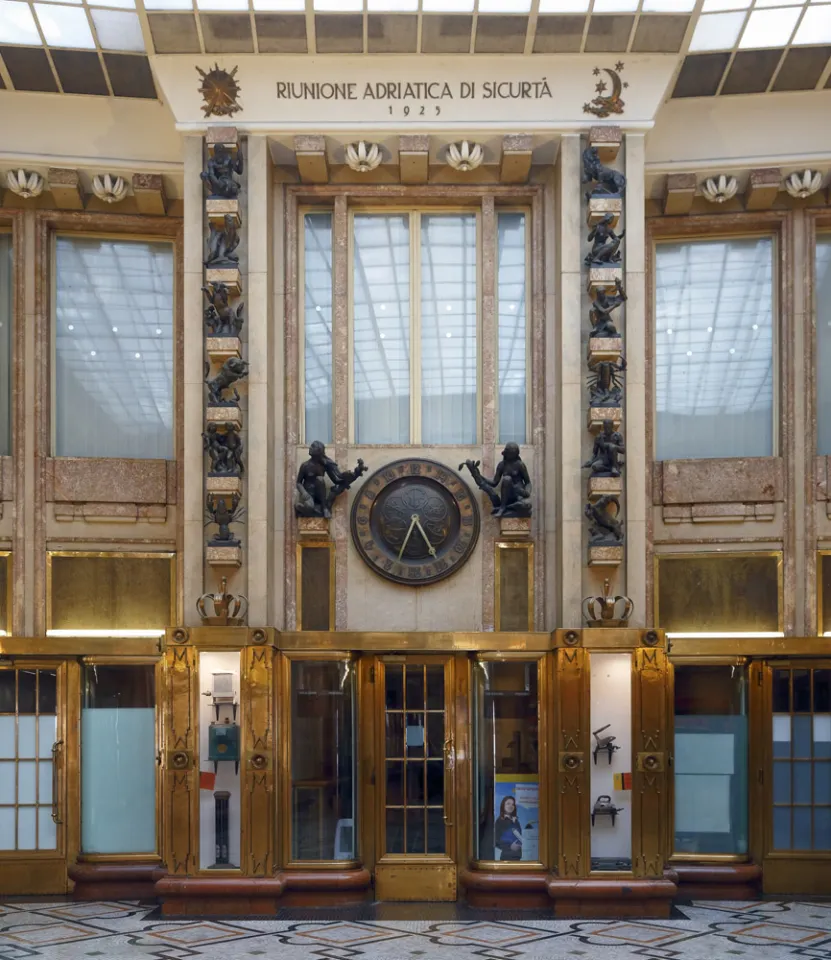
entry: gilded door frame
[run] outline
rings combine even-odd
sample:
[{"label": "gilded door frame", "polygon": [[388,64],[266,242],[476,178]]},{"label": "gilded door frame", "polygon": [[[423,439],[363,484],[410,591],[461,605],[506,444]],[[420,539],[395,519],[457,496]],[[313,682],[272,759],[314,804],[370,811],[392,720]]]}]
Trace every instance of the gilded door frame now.
[{"label": "gilded door frame", "polygon": [[[375,863],[375,890],[377,899],[421,901],[455,900],[457,896],[457,841],[460,810],[456,785],[457,688],[456,675],[457,658],[452,654],[390,654],[375,655],[369,669],[369,681],[373,688],[372,712],[374,719],[373,761],[370,782],[376,789],[374,798],[377,812],[372,831],[376,854]],[[386,733],[383,719],[385,711],[384,675],[386,664],[444,665],[445,736],[444,781],[445,854],[385,854],[385,788],[384,784]]]},{"label": "gilded door frame", "polygon": [[35,658],[15,657],[12,663],[0,665],[0,670],[56,670],[56,745],[60,746],[53,769],[53,820],[56,815],[56,847],[51,850],[0,851],[0,895],[32,895],[65,894],[69,891],[68,864],[74,860],[79,844],[79,818],[70,815],[69,797],[80,797],[80,772],[78,762],[79,717],[80,709],[80,665],[58,658]]}]

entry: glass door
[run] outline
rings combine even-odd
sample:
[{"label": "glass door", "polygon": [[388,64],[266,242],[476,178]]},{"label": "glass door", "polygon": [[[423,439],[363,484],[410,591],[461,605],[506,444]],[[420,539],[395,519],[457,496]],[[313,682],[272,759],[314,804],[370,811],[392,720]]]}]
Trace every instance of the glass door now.
[{"label": "glass door", "polygon": [[0,667],[0,894],[34,895],[67,892],[67,881],[65,848],[66,798],[66,750],[64,713],[65,697],[65,664],[17,664]]},{"label": "glass door", "polygon": [[381,656],[375,664],[376,721],[379,734],[377,748],[380,770],[376,770],[379,812],[377,831],[376,897],[383,900],[456,900],[456,865],[452,854],[454,837],[454,727],[452,711],[452,658],[439,656]]}]

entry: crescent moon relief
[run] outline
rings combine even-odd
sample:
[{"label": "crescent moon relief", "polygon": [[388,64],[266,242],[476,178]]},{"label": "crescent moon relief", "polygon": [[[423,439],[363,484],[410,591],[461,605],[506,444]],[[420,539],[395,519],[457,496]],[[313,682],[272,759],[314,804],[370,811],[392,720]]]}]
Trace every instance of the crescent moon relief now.
[{"label": "crescent moon relief", "polygon": [[[624,64],[621,60],[615,64],[614,69],[595,67],[592,74],[598,78],[595,87],[596,95],[591,101],[584,104],[583,113],[593,114],[599,118],[605,118],[613,114],[619,115],[624,112],[625,102],[621,97],[622,91],[628,87],[628,82],[622,80],[620,75],[624,68]],[[610,85],[601,77],[601,73],[605,73],[611,82],[611,92],[607,94]]]}]

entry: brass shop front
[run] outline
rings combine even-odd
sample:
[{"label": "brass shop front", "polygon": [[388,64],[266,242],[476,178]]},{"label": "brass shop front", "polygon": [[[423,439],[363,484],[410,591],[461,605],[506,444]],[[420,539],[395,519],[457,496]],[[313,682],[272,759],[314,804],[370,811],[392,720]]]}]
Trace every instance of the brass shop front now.
[{"label": "brass shop front", "polygon": [[555,914],[667,916],[673,897],[749,897],[764,892],[827,893],[827,840],[829,808],[823,804],[828,774],[831,661],[818,657],[819,638],[776,640],[675,640],[668,655],[664,632],[629,629],[559,630],[552,633],[430,634],[280,633],[267,629],[205,627],[169,630],[163,640],[123,640],[120,656],[98,652],[99,640],[49,640],[2,638],[0,725],[8,732],[0,765],[2,831],[15,839],[0,856],[1,892],[159,898],[165,914],[271,914],[283,905],[348,903],[358,900],[467,900],[482,907],[551,907]]}]

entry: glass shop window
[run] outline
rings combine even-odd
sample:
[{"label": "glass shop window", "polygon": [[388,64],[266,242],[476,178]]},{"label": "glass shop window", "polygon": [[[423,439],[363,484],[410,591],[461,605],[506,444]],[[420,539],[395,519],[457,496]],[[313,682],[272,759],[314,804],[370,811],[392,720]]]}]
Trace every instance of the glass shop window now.
[{"label": "glass shop window", "polygon": [[674,812],[674,853],[704,855],[745,855],[748,851],[748,729],[746,668],[739,665],[677,665],[675,669]]},{"label": "glass shop window", "polygon": [[586,800],[590,805],[591,833],[591,872],[632,871],[632,657],[630,653],[600,653],[592,651],[591,655],[590,678],[590,709],[592,741],[591,784],[590,796]]},{"label": "glass shop window", "polygon": [[483,861],[540,862],[540,799],[538,661],[477,661],[475,673],[475,767],[473,789],[474,813],[474,857]]},{"label": "glass shop window", "polygon": [[655,365],[656,455],[657,460],[770,456],[774,454],[775,306],[773,271],[774,240],[766,237],[659,242],[655,254]]},{"label": "glass shop window", "polygon": [[497,258],[498,340],[498,413],[500,442],[526,443],[527,381],[527,315],[528,261],[527,216],[521,212],[500,212],[497,216],[498,245]]},{"label": "glass shop window", "polygon": [[660,556],[657,565],[658,625],[671,632],[716,633],[722,632],[767,633],[781,631],[780,610],[782,556],[778,553],[755,554]]},{"label": "glass shop window", "polygon": [[110,665],[89,665],[84,668],[81,710],[81,850],[87,854],[142,853],[156,853],[156,782],[155,675],[153,665],[114,666]]},{"label": "glass shop window", "polygon": [[291,857],[293,861],[334,861],[355,859],[357,855],[356,832],[355,722],[354,668],[351,660],[296,661],[291,662]]},{"label": "glass shop window", "polygon": [[304,337],[305,422],[306,437],[328,443],[332,442],[332,213],[305,213],[303,220],[303,261],[304,295],[303,325]]},{"label": "glass shop window", "polygon": [[54,340],[54,446],[55,456],[173,459],[174,390],[173,385],[174,256],[172,243],[85,237],[58,236],[55,241]]},{"label": "glass shop window", "polygon": [[0,455],[11,455],[12,392],[12,338],[13,294],[13,250],[12,235],[8,233],[0,233]]},{"label": "glass shop window", "polygon": [[772,827],[773,849],[779,851],[831,851],[831,669],[794,668],[773,670],[772,689],[773,822]]},{"label": "glass shop window", "polygon": [[56,850],[57,844],[57,823],[61,815],[55,787],[55,754],[58,748],[57,733],[57,675],[55,669],[0,668],[0,851]]},{"label": "glass shop window", "polygon": [[241,757],[240,652],[201,652],[199,656],[199,691],[205,695],[199,697],[199,862],[201,870],[239,870],[241,863],[241,791],[240,762]]},{"label": "glass shop window", "polygon": [[816,366],[815,370],[817,433],[817,454],[825,456],[831,455],[831,384],[827,375],[831,361],[831,234],[818,235],[816,240],[814,301],[816,312]]}]

